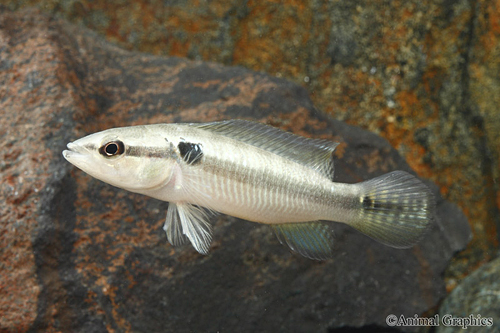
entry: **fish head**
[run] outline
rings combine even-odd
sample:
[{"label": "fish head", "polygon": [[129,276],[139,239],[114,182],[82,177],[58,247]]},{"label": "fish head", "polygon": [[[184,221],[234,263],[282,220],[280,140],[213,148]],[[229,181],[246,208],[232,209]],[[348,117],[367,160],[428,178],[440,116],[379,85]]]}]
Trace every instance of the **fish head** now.
[{"label": "fish head", "polygon": [[152,190],[168,183],[171,178],[176,163],[173,145],[157,132],[149,129],[147,125],[129,127],[115,128],[92,134],[67,144],[68,149],[63,151],[63,155],[66,160],[81,170],[98,179],[114,186],[135,192],[142,192]]}]

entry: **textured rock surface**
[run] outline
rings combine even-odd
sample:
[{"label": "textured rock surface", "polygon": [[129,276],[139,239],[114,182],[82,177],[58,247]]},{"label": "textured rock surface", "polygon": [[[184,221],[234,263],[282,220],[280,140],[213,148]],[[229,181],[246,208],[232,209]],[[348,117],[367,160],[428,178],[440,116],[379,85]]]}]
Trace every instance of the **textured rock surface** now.
[{"label": "textured rock surface", "polygon": [[163,1],[135,0],[125,7],[122,0],[97,1],[27,0],[1,0],[13,9],[31,5],[87,26],[129,49],[243,66],[300,83],[309,91],[316,106],[339,119],[379,134],[391,143],[418,174],[434,181],[446,199],[458,204],[469,218],[475,237],[448,274],[449,289],[454,286],[454,281],[491,258],[497,248],[500,229],[500,173],[500,111],[500,0],[474,0],[328,1],[265,0]]},{"label": "textured rock surface", "polygon": [[209,121],[237,117],[262,121],[302,135],[336,140],[342,143],[337,152],[336,180],[354,183],[396,169],[411,170],[386,140],[373,134],[331,119],[316,110],[304,89],[290,82],[239,68],[175,58],[162,58],[124,51],[104,42],[88,31],[28,10],[0,15],[0,70],[1,200],[5,203],[0,209],[0,330],[15,331],[126,331],[325,331],[340,327],[372,325],[385,327],[385,317],[391,313],[411,316],[433,310],[446,294],[443,273],[453,253],[465,247],[470,235],[467,221],[458,208],[440,197],[438,188],[430,184],[437,196],[440,221],[420,244],[410,250],[395,250],[376,243],[345,226],[336,225],[338,253],[334,259],[320,263],[290,254],[266,227],[224,216],[214,219],[215,233],[210,255],[202,257],[189,246],[172,249],[161,229],[168,204],[113,188],[82,173],[63,160],[61,152],[67,142],[92,132],[115,126],[158,122]]},{"label": "textured rock surface", "polygon": [[[471,315],[476,320],[476,324],[473,324],[466,330],[472,332],[500,332],[500,282],[498,278],[500,275],[500,259],[496,259],[475,271],[457,286],[444,301],[439,310],[440,317],[442,318],[450,315],[456,318],[465,318],[469,319]],[[441,333],[458,331],[456,327],[441,325],[436,331]],[[477,320],[483,317],[483,323]],[[484,322],[488,317],[491,322]]]}]

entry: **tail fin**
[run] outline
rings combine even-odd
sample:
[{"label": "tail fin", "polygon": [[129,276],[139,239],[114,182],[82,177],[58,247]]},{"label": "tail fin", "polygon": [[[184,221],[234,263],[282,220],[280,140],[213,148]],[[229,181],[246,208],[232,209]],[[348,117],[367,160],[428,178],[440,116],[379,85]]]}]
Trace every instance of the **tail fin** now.
[{"label": "tail fin", "polygon": [[422,237],[434,218],[435,210],[435,199],[428,187],[415,177],[404,171],[395,171],[367,181],[357,184],[360,188],[360,206],[359,213],[349,224],[366,235],[384,244],[398,248],[407,248],[413,246]]}]

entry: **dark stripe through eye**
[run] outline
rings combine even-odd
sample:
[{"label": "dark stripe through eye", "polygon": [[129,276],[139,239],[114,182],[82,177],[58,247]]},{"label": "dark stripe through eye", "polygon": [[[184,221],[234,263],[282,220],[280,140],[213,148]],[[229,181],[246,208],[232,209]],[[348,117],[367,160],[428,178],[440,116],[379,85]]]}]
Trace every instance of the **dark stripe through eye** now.
[{"label": "dark stripe through eye", "polygon": [[119,141],[112,141],[107,143],[106,143],[99,148],[99,153],[104,156],[106,157],[110,157],[119,155],[123,154],[124,150],[124,146],[123,142]]}]

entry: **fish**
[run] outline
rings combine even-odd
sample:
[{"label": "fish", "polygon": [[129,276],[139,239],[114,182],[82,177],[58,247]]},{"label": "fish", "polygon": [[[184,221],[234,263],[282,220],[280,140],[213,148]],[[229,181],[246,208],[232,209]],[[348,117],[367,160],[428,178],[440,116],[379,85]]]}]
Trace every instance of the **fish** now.
[{"label": "fish", "polygon": [[274,231],[279,241],[295,252],[313,260],[327,260],[335,255],[333,222],[344,223],[379,242],[395,248],[410,248],[425,235],[435,217],[435,200],[431,190],[420,180],[406,171],[393,171],[375,178],[352,184],[334,182],[334,152],[339,143],[327,140],[302,137],[258,122],[237,119],[208,123],[183,123],[153,124],[114,128],[91,134],[68,144],[62,154],[66,160],[92,177],[119,188],[169,202],[164,227],[168,241],[175,247],[189,241],[200,254],[208,254],[212,238],[211,213],[221,213],[245,220],[269,225]]}]

